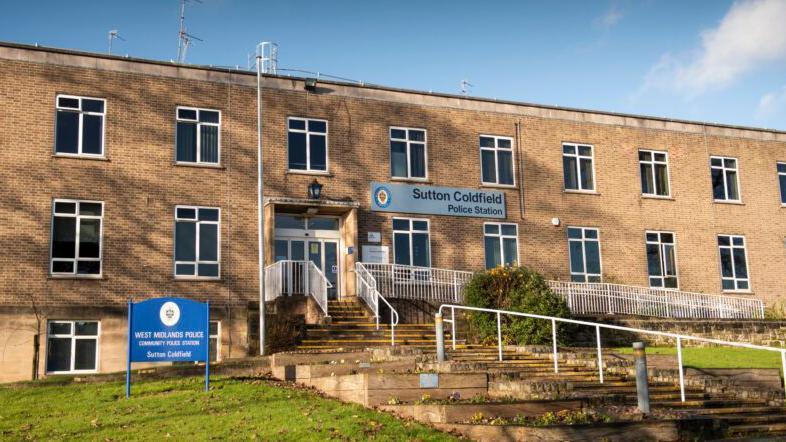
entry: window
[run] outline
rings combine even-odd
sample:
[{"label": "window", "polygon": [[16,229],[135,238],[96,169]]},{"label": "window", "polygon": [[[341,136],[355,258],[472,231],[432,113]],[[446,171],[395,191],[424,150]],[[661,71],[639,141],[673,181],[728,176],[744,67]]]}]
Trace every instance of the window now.
[{"label": "window", "polygon": [[56,103],[55,153],[66,155],[95,156],[103,156],[104,151],[105,99],[61,95],[57,95]]},{"label": "window", "polygon": [[567,190],[590,191],[594,191],[593,147],[589,145],[581,145],[577,144],[563,143],[563,158],[564,188]]},{"label": "window", "polygon": [[414,129],[390,127],[391,177],[425,179],[427,174],[426,131],[422,129]]},{"label": "window", "polygon": [[50,273],[55,276],[100,277],[102,273],[102,231],[103,203],[92,201],[54,200],[53,205],[50,262]]},{"label": "window", "polygon": [[428,220],[421,219],[393,218],[393,224],[394,260],[396,264],[426,267],[430,267],[429,224]]},{"label": "window", "polygon": [[216,279],[220,274],[220,209],[216,208],[177,206],[176,211],[175,236],[175,277],[205,278]]},{"label": "window", "polygon": [[642,194],[652,196],[668,197],[670,195],[669,182],[668,159],[668,154],[665,152],[645,150],[639,150],[640,174],[641,178]]},{"label": "window", "polygon": [[568,237],[571,279],[574,282],[601,282],[601,260],[599,238],[599,233],[598,229],[581,227],[568,227]]},{"label": "window", "polygon": [[47,344],[46,369],[47,373],[66,373],[95,372],[97,368],[99,325],[97,321],[58,321],[48,321],[47,332]]},{"label": "window", "polygon": [[489,269],[502,265],[517,265],[518,261],[517,234],[517,224],[512,224],[486,223],[484,226],[484,243],[486,268]]},{"label": "window", "polygon": [[711,172],[714,200],[719,201],[740,201],[737,178],[737,161],[735,158],[721,157],[711,157]]},{"label": "window", "polygon": [[176,153],[176,162],[187,163],[218,164],[220,157],[220,111],[185,107],[177,107]]},{"label": "window", "polygon": [[749,291],[749,279],[747,269],[747,260],[744,236],[730,235],[718,235],[718,243],[720,256],[722,291]]},{"label": "window", "polygon": [[221,333],[221,326],[220,321],[209,321],[209,361],[218,361],[221,359],[221,355],[220,351],[221,341],[220,337]]},{"label": "window", "polygon": [[786,205],[786,163],[777,163],[778,181],[779,179],[780,196],[782,205]]},{"label": "window", "polygon": [[327,172],[327,136],[328,126],[327,121],[323,120],[296,118],[288,118],[288,162],[290,170],[300,170],[322,172]]},{"label": "window", "polygon": [[678,281],[676,260],[675,237],[672,232],[661,232],[649,231],[645,233],[646,241],[646,248],[648,267],[649,283],[650,287],[657,288],[661,288],[674,289],[678,288]]},{"label": "window", "polygon": [[512,138],[493,136],[480,136],[481,166],[482,183],[487,184],[510,185],[514,184]]}]

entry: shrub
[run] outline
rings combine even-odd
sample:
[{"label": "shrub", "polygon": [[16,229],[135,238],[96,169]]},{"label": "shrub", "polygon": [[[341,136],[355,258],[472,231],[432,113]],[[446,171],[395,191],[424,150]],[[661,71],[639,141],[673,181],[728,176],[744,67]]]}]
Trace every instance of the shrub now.
[{"label": "shrub", "polygon": [[[553,293],[546,282],[540,274],[525,267],[505,267],[496,268],[475,274],[465,288],[465,299],[468,306],[506,310],[558,317],[569,317],[569,310],[565,301]],[[526,345],[535,345],[550,344],[552,337],[551,324],[549,320],[501,315],[503,342],[507,344]],[[467,317],[473,334],[480,342],[489,344],[496,343],[497,337],[496,314],[472,311]],[[557,324],[558,343],[566,344],[571,328],[568,324]]]}]

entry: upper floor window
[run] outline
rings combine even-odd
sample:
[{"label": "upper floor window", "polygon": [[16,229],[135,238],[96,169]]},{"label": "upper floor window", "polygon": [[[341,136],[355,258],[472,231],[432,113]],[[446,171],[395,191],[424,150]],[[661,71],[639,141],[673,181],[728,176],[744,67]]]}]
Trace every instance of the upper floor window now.
[{"label": "upper floor window", "polygon": [[103,203],[92,201],[55,200],[53,204],[53,211],[51,241],[50,271],[53,276],[99,277],[102,273],[102,233]]},{"label": "upper floor window", "polygon": [[502,265],[508,266],[513,265],[517,265],[518,261],[517,234],[517,224],[486,223],[484,226],[484,244],[486,268],[489,269]]},{"label": "upper floor window", "polygon": [[747,268],[747,261],[745,240],[744,236],[736,235],[718,235],[718,244],[720,257],[722,288],[725,291],[747,291],[750,289]]},{"label": "upper floor window", "polygon": [[601,261],[599,237],[599,232],[597,228],[575,227],[567,228],[569,248],[571,280],[575,282],[601,282]]},{"label": "upper floor window", "polygon": [[675,238],[673,232],[662,232],[648,231],[646,234],[646,247],[649,281],[650,287],[659,288],[669,288],[674,289],[678,288],[678,282],[675,245]]},{"label": "upper floor window", "polygon": [[66,321],[59,320],[48,322],[47,332],[46,371],[51,374],[66,373],[95,372],[97,368],[99,325],[98,321]]},{"label": "upper floor window", "polygon": [[430,267],[430,252],[429,221],[425,219],[393,218],[393,228],[394,260],[395,264],[426,267]]},{"label": "upper floor window", "polygon": [[563,158],[564,188],[568,190],[591,191],[595,191],[594,178],[593,153],[593,146],[567,143],[563,143]]},{"label": "upper floor window", "polygon": [[642,194],[650,196],[668,197],[670,194],[669,184],[668,155],[666,152],[646,150],[639,150],[640,174],[641,178]]},{"label": "upper floor window", "polygon": [[220,210],[216,208],[183,206],[176,206],[175,238],[175,277],[210,278],[214,279],[219,277],[220,273]]},{"label": "upper floor window", "polygon": [[328,123],[324,120],[297,118],[288,118],[288,168],[291,170],[298,170],[322,172],[327,172],[327,145]]},{"label": "upper floor window", "polygon": [[482,184],[514,185],[512,139],[507,137],[489,136],[480,136]]},{"label": "upper floor window", "polygon": [[220,157],[220,125],[221,115],[219,110],[200,109],[187,107],[177,107],[176,155],[176,162],[188,163],[218,164]]},{"label": "upper floor window", "polygon": [[426,130],[395,127],[390,127],[391,177],[425,179],[427,176]]},{"label": "upper floor window", "polygon": [[786,205],[786,163],[777,163],[777,168],[779,184],[780,192],[780,197],[782,205]]},{"label": "upper floor window", "polygon": [[738,185],[738,176],[737,159],[728,157],[718,157],[714,156],[710,158],[711,166],[711,172],[714,200],[719,201],[740,201]]},{"label": "upper floor window", "polygon": [[99,157],[104,155],[105,99],[58,95],[56,99],[56,109],[55,154],[91,156]]}]

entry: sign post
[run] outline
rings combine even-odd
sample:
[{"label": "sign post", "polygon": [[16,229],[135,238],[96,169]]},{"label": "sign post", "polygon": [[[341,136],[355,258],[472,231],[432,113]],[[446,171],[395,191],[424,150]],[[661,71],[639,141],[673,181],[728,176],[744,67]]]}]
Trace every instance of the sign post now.
[{"label": "sign post", "polygon": [[187,299],[166,297],[151,299],[137,303],[128,300],[128,343],[126,389],[126,398],[130,397],[131,383],[131,362],[173,362],[186,361],[205,362],[205,391],[209,390],[209,302],[202,303]]}]

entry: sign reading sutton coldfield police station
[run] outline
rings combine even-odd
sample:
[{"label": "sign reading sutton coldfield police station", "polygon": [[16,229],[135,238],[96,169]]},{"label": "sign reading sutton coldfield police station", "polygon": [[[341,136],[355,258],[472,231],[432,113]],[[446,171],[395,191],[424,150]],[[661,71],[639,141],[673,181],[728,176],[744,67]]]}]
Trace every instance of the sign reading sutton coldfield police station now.
[{"label": "sign reading sutton coldfield police station", "polygon": [[375,211],[454,216],[491,218],[506,218],[505,193],[498,191],[492,191],[464,188],[456,188],[420,185],[385,183],[371,182],[371,210]]}]

